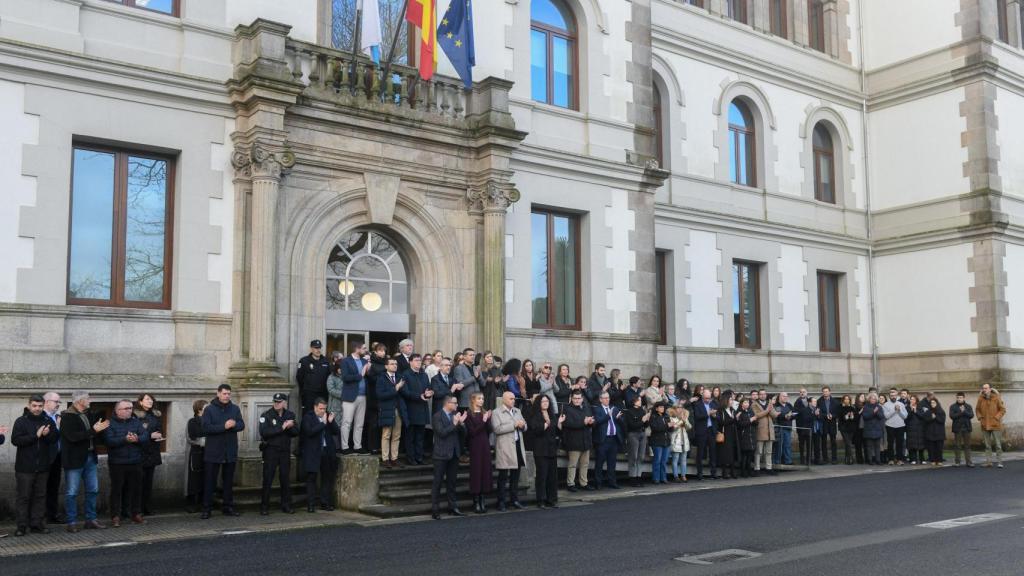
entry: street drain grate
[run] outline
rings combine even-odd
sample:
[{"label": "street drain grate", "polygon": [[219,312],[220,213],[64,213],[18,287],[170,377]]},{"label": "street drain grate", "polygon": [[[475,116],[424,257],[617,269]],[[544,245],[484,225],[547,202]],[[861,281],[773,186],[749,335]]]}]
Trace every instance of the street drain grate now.
[{"label": "street drain grate", "polygon": [[710,565],[755,558],[761,555],[760,553],[738,549],[728,549],[724,550],[696,555],[689,555],[676,557],[675,560],[691,564],[700,565]]}]

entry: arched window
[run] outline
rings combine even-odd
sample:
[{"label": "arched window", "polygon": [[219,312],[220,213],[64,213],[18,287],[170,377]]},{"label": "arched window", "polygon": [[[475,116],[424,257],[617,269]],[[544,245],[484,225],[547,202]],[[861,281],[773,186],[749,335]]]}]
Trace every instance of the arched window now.
[{"label": "arched window", "polygon": [[571,109],[578,109],[577,80],[577,36],[575,22],[571,12],[561,0],[531,0],[531,93],[533,100]]},{"label": "arched window", "polygon": [[752,187],[757,186],[755,153],[756,147],[756,132],[753,118],[747,105],[741,101],[735,100],[729,105],[729,136],[730,180],[734,183]]},{"label": "arched window", "polygon": [[733,20],[744,23],[748,23],[747,8],[747,0],[726,0],[726,16]]},{"label": "arched window", "polygon": [[823,0],[808,0],[808,39],[810,47],[821,52],[825,52],[825,29],[824,6]]},{"label": "arched window", "polygon": [[772,34],[783,38],[787,37],[788,33],[787,10],[786,5],[788,0],[769,0],[769,16],[770,30]]},{"label": "arched window", "polygon": [[835,154],[833,140],[829,130],[824,124],[819,122],[814,129],[812,147],[813,151],[815,198],[820,201],[834,204],[836,200],[835,177]]},{"label": "arched window", "polygon": [[401,314],[408,314],[408,285],[405,266],[401,257],[394,245],[385,237],[375,232],[361,231],[351,233],[336,245],[329,256],[326,274],[328,310],[374,312]]},{"label": "arched window", "polygon": [[665,162],[665,147],[664,142],[666,133],[661,91],[656,82],[653,86],[653,104],[654,128],[655,150],[655,157],[660,168],[667,168]]}]

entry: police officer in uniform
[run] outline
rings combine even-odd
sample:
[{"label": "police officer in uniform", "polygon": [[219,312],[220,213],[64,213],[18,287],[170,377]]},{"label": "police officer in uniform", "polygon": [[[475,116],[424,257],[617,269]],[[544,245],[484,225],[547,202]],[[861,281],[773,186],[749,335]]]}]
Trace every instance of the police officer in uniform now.
[{"label": "police officer in uniform", "polygon": [[290,453],[291,439],[298,436],[299,428],[295,414],[287,409],[288,395],[278,392],[273,398],[273,407],[262,414],[259,420],[259,431],[262,440],[261,449],[263,456],[263,482],[260,515],[269,515],[269,504],[271,488],[275,475],[279,470],[281,508],[284,513],[293,514],[290,487]]},{"label": "police officer in uniform", "polygon": [[331,370],[330,361],[321,353],[322,345],[320,339],[315,339],[310,342],[310,354],[300,359],[297,369],[296,378],[301,397],[303,415],[313,409],[313,401],[317,398],[328,398],[327,383]]}]

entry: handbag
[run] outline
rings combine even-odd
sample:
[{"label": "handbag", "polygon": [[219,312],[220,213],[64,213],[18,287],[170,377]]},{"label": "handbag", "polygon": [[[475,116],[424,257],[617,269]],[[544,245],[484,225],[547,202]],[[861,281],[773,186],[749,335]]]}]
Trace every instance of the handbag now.
[{"label": "handbag", "polygon": [[716,435],[716,443],[719,444],[724,444],[725,442],[725,437],[724,432],[717,432]]}]

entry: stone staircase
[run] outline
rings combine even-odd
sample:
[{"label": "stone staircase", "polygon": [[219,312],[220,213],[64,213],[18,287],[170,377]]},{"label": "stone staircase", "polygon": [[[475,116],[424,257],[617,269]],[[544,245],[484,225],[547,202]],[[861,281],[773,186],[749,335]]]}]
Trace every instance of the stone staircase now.
[{"label": "stone staircase", "polygon": [[[359,512],[381,518],[390,518],[426,514],[431,513],[431,494],[433,474],[433,466],[428,464],[421,466],[407,466],[403,468],[381,468],[378,481],[379,490],[378,495],[380,503],[361,506]],[[472,512],[472,498],[469,491],[469,464],[460,464],[457,479],[457,501],[462,512]],[[494,494],[493,487],[488,495],[489,507],[493,508]],[[447,505],[442,503],[441,509],[446,511]],[[442,488],[442,499],[446,498]]]}]

